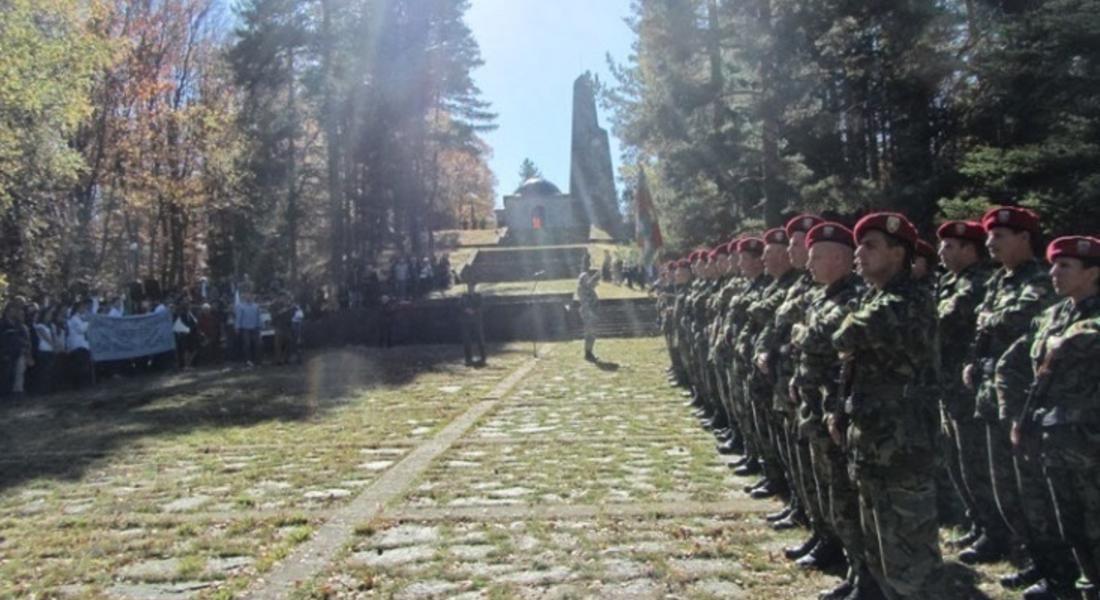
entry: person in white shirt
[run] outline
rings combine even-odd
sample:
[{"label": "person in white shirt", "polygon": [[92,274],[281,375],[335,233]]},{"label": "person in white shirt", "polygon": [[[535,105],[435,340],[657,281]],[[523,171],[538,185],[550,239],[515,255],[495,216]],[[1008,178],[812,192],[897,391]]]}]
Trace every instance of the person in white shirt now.
[{"label": "person in white shirt", "polygon": [[64,342],[53,322],[59,307],[55,307],[39,310],[35,316],[34,329],[38,341],[35,356],[35,365],[30,374],[30,383],[29,388],[32,393],[43,394],[53,392],[54,385],[56,358],[65,352]]},{"label": "person in white shirt", "polygon": [[78,389],[88,385],[94,384],[94,367],[91,356],[89,342],[86,336],[90,325],[89,315],[92,308],[92,300],[83,300],[76,307],[73,315],[68,322],[68,335],[66,341],[66,347],[69,357],[70,375],[74,384]]},{"label": "person in white shirt", "polygon": [[108,312],[108,317],[120,317],[124,316],[123,301],[121,297],[116,297],[112,302],[111,306]]}]

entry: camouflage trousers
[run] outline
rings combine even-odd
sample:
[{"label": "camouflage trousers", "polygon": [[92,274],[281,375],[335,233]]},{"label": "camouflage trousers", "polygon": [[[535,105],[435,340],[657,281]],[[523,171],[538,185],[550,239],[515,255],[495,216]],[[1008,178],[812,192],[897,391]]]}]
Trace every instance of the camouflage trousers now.
[{"label": "camouflage trousers", "polygon": [[782,427],[778,427],[772,409],[772,386],[757,374],[746,377],[744,382],[745,396],[753,416],[754,429],[756,433],[758,457],[763,463],[764,477],[774,484],[785,484],[787,480],[779,448],[782,441]]},{"label": "camouflage trousers", "polygon": [[855,481],[859,498],[859,511],[866,566],[888,599],[929,599],[943,597],[937,591],[940,587],[939,578],[942,561],[938,541],[938,526],[936,510],[934,468],[930,465],[926,467],[899,469],[870,473],[861,468]]},{"label": "camouflage trousers", "polygon": [[945,426],[949,455],[949,472],[974,523],[994,542],[1005,545],[1009,544],[1011,535],[997,507],[989,465],[984,422],[971,418],[957,418],[945,417]]},{"label": "camouflage trousers", "polygon": [[1061,535],[1071,546],[1080,571],[1094,587],[1100,587],[1100,426],[1072,425],[1045,429],[1042,442],[1042,453],[1046,483],[1054,504]]},{"label": "camouflage trousers", "polygon": [[801,419],[793,419],[791,425],[791,434],[795,464],[797,491],[801,497],[803,509],[806,514],[813,532],[823,537],[836,538],[834,530],[829,521],[827,509],[828,499],[828,473],[822,473],[816,464],[813,446],[822,442],[811,440],[811,436],[816,437],[823,435],[830,444],[827,433],[819,426],[811,433],[812,426],[801,423]]},{"label": "camouflage trousers", "polygon": [[741,434],[746,448],[746,453],[750,456],[759,457],[759,441],[751,408],[746,401],[743,380],[744,367],[736,358],[732,358],[727,363],[726,375],[729,383],[728,392],[729,412],[736,423]]},{"label": "camouflage trousers", "polygon": [[859,494],[850,477],[845,452],[834,444],[823,425],[815,424],[808,426],[804,424],[802,429],[810,455],[812,475],[818,507],[832,533],[840,540],[853,572],[860,573],[865,566],[864,557],[866,553],[860,516]]},{"label": "camouflage trousers", "polygon": [[1071,550],[1060,534],[1038,454],[1016,451],[1012,446],[1010,438],[1010,424],[1006,421],[986,422],[986,432],[989,464],[997,505],[1004,520],[1010,529],[1024,544],[1028,554],[1043,575],[1059,583],[1077,576],[1065,570],[1074,563]]}]

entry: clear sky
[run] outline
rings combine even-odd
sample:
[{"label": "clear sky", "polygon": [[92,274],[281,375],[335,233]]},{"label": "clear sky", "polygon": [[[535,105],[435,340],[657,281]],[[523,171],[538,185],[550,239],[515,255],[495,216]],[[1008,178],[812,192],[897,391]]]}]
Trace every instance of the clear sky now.
[{"label": "clear sky", "polygon": [[[605,82],[611,81],[605,57],[609,52],[616,62],[623,62],[630,53],[634,35],[622,20],[629,14],[629,0],[472,0],[467,22],[480,46],[485,65],[474,72],[476,82],[498,116],[498,129],[483,136],[495,152],[489,163],[498,180],[497,205],[502,194],[512,192],[517,185],[519,167],[524,158],[531,158],[546,178],[567,192],[569,183],[573,80],[588,69]],[[611,135],[612,160],[617,170],[619,161],[617,140]],[[601,111],[599,124],[610,132],[607,116]]]}]

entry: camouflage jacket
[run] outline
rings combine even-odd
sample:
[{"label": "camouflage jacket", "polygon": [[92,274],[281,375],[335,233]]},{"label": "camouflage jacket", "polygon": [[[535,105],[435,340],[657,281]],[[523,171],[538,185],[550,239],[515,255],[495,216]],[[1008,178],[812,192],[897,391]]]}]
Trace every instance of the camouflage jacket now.
[{"label": "camouflage jacket", "polygon": [[1020,265],[1011,273],[1002,267],[988,280],[986,293],[978,311],[975,340],[971,352],[971,362],[975,365],[976,405],[975,416],[988,420],[998,420],[998,406],[994,381],[994,372],[997,361],[1014,341],[1026,333],[1032,320],[1055,300],[1049,276],[1044,268],[1038,261],[1033,260]]},{"label": "camouflage jacket", "polygon": [[774,324],[776,312],[785,299],[788,290],[799,279],[801,272],[791,269],[778,278],[774,279],[763,291],[757,300],[751,303],[747,310],[748,319],[739,336],[737,350],[742,360],[752,364],[757,347],[758,337]]},{"label": "camouflage jacket", "polygon": [[1100,425],[1100,341],[1100,296],[1092,296],[1077,304],[1068,298],[1048,309],[1032,322],[1029,332],[1014,343],[999,361],[995,377],[1001,418],[1017,420],[1043,427],[1076,424]]},{"label": "camouflage jacket", "polygon": [[730,305],[737,296],[742,293],[747,284],[744,278],[737,276],[727,278],[724,284],[714,298],[713,303],[714,317],[711,343],[713,353],[722,360],[729,360],[731,348],[730,340],[726,339],[726,330],[728,325]]},{"label": "camouflage jacket", "polygon": [[851,462],[859,473],[871,473],[885,476],[896,470],[929,468],[934,462],[937,430],[935,400],[921,395],[914,386],[931,361],[935,311],[930,296],[904,272],[896,276],[881,289],[871,290],[863,296],[857,308],[845,317],[831,340],[844,364],[842,377],[850,387],[845,404],[845,412],[850,420],[847,443]]},{"label": "camouflage jacket", "polygon": [[741,363],[741,358],[737,352],[738,345],[742,332],[746,329],[749,319],[749,307],[761,297],[771,282],[771,278],[764,273],[745,284],[743,292],[732,299],[727,315],[727,321],[725,334],[730,343],[732,349],[734,363]]},{"label": "camouflage jacket", "polygon": [[978,307],[985,294],[985,286],[990,274],[989,265],[979,262],[958,273],[947,273],[942,276],[937,287],[937,319],[936,339],[941,403],[946,414],[956,419],[973,417],[975,409],[974,402],[974,392],[963,385],[962,372],[967,362],[969,347],[963,340],[972,340],[975,332]]},{"label": "camouflage jacket", "polygon": [[862,280],[853,273],[825,288],[817,288],[810,296],[804,320],[792,328],[791,344],[796,350],[796,361],[792,383],[798,391],[802,420],[818,420],[826,413],[836,414],[841,407],[839,384],[840,364],[837,351],[832,341],[833,335],[847,316],[858,307],[859,299],[863,291]]},{"label": "camouflage jacket", "polygon": [[812,293],[816,286],[811,275],[806,271],[799,270],[793,283],[787,288],[782,301],[775,311],[773,319],[767,323],[756,339],[754,353],[758,355],[765,354],[771,377],[779,389],[780,396],[786,396],[794,366],[793,350],[790,342],[793,327],[803,321],[806,309],[812,299]]}]

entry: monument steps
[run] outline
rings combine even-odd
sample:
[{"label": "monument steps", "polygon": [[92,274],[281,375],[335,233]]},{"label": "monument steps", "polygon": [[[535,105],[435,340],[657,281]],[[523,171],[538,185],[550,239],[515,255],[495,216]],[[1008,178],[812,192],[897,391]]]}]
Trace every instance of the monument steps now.
[{"label": "monument steps", "polygon": [[[597,337],[641,337],[658,335],[660,331],[657,321],[657,312],[655,298],[642,298],[639,299],[601,300],[599,308],[599,319],[595,328]],[[578,337],[583,334],[578,323],[576,333]]]}]

